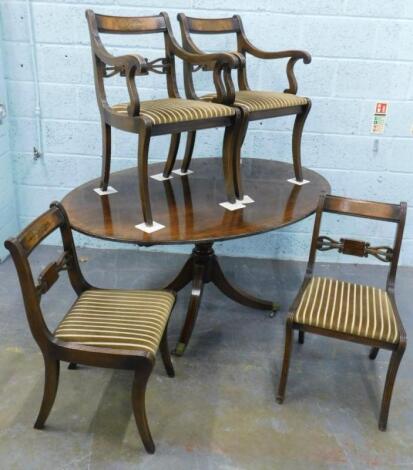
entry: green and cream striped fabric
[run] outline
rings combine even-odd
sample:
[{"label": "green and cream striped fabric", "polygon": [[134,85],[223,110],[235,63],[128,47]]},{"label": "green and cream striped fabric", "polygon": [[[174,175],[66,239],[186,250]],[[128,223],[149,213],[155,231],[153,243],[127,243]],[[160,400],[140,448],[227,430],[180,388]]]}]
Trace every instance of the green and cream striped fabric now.
[{"label": "green and cream striped fabric", "polygon": [[[234,116],[234,110],[230,107],[224,105],[196,100],[192,100],[173,98],[146,101],[140,102],[140,115],[145,116],[151,120],[153,125],[166,124],[223,117]],[[127,114],[128,103],[122,103],[111,106],[113,111],[120,114]]]},{"label": "green and cream striped fabric", "polygon": [[[234,105],[247,108],[250,112],[274,109],[282,109],[290,107],[306,105],[308,102],[308,98],[297,96],[292,94],[267,91],[260,91],[246,90],[244,91],[237,91],[235,94],[235,98]],[[213,94],[201,96],[201,100],[212,100],[217,95]]]},{"label": "green and cream striped fabric", "polygon": [[150,352],[155,355],[175,301],[175,296],[171,292],[159,290],[98,290],[93,289],[84,292],[61,322],[55,331],[54,336],[62,341],[79,343],[84,345],[122,349],[134,349]]},{"label": "green and cream striped fabric", "polygon": [[388,294],[382,289],[364,285],[351,283],[323,277],[313,277],[306,288],[294,316],[295,323],[318,327],[328,330],[396,344],[399,340],[399,332],[394,312]]}]

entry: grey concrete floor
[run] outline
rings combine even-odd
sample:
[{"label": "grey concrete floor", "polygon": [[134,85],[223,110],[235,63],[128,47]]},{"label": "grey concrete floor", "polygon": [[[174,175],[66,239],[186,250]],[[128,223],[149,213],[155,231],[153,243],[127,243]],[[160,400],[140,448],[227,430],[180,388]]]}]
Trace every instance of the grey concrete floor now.
[{"label": "grey concrete floor", "polygon": [[[241,306],[224,297],[211,285],[207,286],[192,341],[183,358],[175,358],[176,378],[167,378],[159,359],[150,381],[147,396],[148,416],[157,451],[153,457],[145,454],[134,423],[130,403],[131,372],[85,367],[70,371],[63,367],[56,401],[44,431],[35,431],[32,426],[40,404],[43,381],[42,359],[28,329],[13,265],[10,259],[0,266],[0,469],[125,469],[134,468],[157,469],[328,469],[332,468],[377,469],[413,468],[412,352],[407,349],[396,383],[387,433],[378,432],[377,419],[389,354],[381,351],[376,361],[369,361],[367,347],[307,334],[305,345],[295,345],[285,403],[279,406],[275,401],[275,388],[278,382],[283,351],[284,323],[287,309],[302,279],[304,263],[265,260],[222,258],[222,265],[230,280],[263,297],[277,299],[283,308],[272,320],[262,312]],[[79,253],[83,260],[82,267],[88,280],[100,287],[162,287],[176,274],[185,260],[185,256],[143,252],[82,249]],[[385,275],[382,266],[364,266],[323,264],[319,268],[321,273],[380,285]],[[74,298],[64,274],[43,303],[49,325],[53,328]],[[398,304],[409,335],[413,325],[410,297],[413,282],[413,269],[400,268],[397,286]],[[189,290],[181,291],[170,325],[169,336],[171,347],[176,342],[183,319]],[[42,247],[32,255],[35,271],[39,270],[57,254],[58,248]]]}]

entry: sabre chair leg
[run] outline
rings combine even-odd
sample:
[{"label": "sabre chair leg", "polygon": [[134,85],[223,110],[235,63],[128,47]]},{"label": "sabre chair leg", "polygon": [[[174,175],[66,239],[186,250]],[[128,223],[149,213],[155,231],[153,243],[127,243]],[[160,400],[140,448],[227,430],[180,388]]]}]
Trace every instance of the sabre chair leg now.
[{"label": "sabre chair leg", "polygon": [[291,323],[287,320],[286,324],[285,337],[285,345],[283,363],[280,381],[278,390],[277,399],[276,399],[279,404],[282,404],[284,400],[289,368],[290,359],[293,339],[293,331]]},{"label": "sabre chair leg", "polygon": [[102,120],[102,163],[101,176],[100,187],[103,191],[107,191],[110,173],[111,157],[111,126],[106,123]]},{"label": "sabre chair leg", "polygon": [[369,359],[373,360],[376,359],[377,356],[379,351],[379,348],[375,347],[374,347],[370,349],[369,358]]},{"label": "sabre chair leg", "polygon": [[305,334],[306,333],[302,330],[299,330],[298,337],[298,343],[300,344],[304,344]]},{"label": "sabre chair leg", "polygon": [[292,140],[292,149],[294,172],[296,180],[300,182],[303,181],[301,161],[301,144],[302,136],[304,125],[311,108],[311,102],[309,101],[304,111],[296,116],[296,117],[293,129]]},{"label": "sabre chair leg", "polygon": [[165,328],[165,330],[160,343],[160,350],[163,363],[168,376],[170,377],[174,377],[175,373],[170,354],[167,337],[167,331]]},{"label": "sabre chair leg", "polygon": [[149,146],[151,135],[150,129],[147,128],[141,132],[139,136],[138,153],[138,171],[139,187],[142,211],[145,224],[149,226],[153,226],[153,221],[150,198],[148,172],[148,160]]},{"label": "sabre chair leg", "polygon": [[186,144],[185,151],[181,167],[181,171],[182,173],[186,173],[189,169],[193,153],[195,141],[196,133],[196,131],[191,131],[187,133],[187,139]]},{"label": "sabre chair leg", "polygon": [[396,378],[397,372],[405,350],[405,345],[399,345],[398,349],[392,352],[390,361],[387,372],[385,385],[383,393],[382,402],[379,420],[379,428],[381,431],[385,431],[387,427],[388,416],[394,383]]},{"label": "sabre chair leg", "polygon": [[234,181],[236,197],[237,199],[242,200],[244,196],[243,184],[242,180],[241,161],[241,151],[244,140],[247,132],[249,120],[248,112],[242,112],[238,133],[235,137],[234,154]]},{"label": "sabre chair leg", "polygon": [[234,148],[236,133],[235,125],[226,127],[224,136],[223,149],[223,168],[225,184],[226,191],[227,197],[228,202],[232,204],[236,203],[235,187],[234,180],[235,171],[234,166]]},{"label": "sabre chair leg", "polygon": [[60,364],[57,360],[44,354],[45,374],[44,390],[43,397],[41,407],[38,416],[34,425],[34,428],[38,429],[42,429],[49,415],[55,400],[56,395],[58,387],[59,378]]},{"label": "sabre chair leg", "polygon": [[168,178],[171,174],[172,170],[173,170],[179,148],[181,133],[171,134],[171,140],[168,154],[167,161],[164,168],[163,175],[164,178]]},{"label": "sabre chair leg", "polygon": [[152,369],[149,365],[147,369],[143,371],[139,369],[135,371],[135,374],[132,389],[132,405],[136,424],[144,446],[146,450],[149,454],[153,454],[155,451],[155,446],[150,431],[146,415],[145,400],[145,395],[147,383]]}]

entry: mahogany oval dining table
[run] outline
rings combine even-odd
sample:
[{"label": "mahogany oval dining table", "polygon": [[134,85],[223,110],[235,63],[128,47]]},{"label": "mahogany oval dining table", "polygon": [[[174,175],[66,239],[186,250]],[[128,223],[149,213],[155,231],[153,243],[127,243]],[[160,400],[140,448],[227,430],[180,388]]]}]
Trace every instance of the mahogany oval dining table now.
[{"label": "mahogany oval dining table", "polygon": [[[310,182],[299,186],[288,181],[294,174],[293,165],[279,161],[251,158],[242,158],[242,172],[245,191],[254,201],[241,209],[230,211],[219,205],[226,197],[221,158],[194,158],[191,166],[192,174],[182,176],[175,174],[172,179],[157,181],[150,178],[150,192],[154,220],[166,227],[152,233],[146,233],[134,227],[142,221],[136,167],[112,173],[109,184],[118,192],[100,197],[93,189],[99,187],[99,179],[92,180],[74,189],[64,197],[62,202],[68,214],[71,225],[74,230],[92,237],[144,246],[176,244],[195,244],[192,253],[180,272],[166,287],[177,292],[191,282],[192,288],[187,315],[175,351],[175,355],[182,355],[190,339],[200,306],[204,285],[211,281],[227,296],[238,303],[254,308],[275,312],[278,307],[276,303],[257,298],[233,286],[224,275],[213,249],[213,242],[250,236],[278,229],[303,219],[314,213],[321,192],[330,192],[330,186],[327,180],[315,171],[303,168],[303,177]],[[150,174],[157,174],[163,171],[163,163],[150,164]]]}]

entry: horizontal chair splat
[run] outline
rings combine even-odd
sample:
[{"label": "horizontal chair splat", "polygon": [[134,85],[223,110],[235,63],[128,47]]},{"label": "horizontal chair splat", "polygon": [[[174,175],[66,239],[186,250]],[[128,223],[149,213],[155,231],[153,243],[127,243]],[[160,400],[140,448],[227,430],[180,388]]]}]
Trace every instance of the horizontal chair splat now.
[{"label": "horizontal chair splat", "polygon": [[341,238],[339,242],[327,236],[320,236],[317,240],[317,249],[321,251],[329,251],[327,250],[337,249],[339,253],[361,257],[367,257],[371,255],[384,262],[390,262],[393,257],[393,248],[386,246],[380,246],[374,247],[370,246],[370,243],[362,241]]}]

